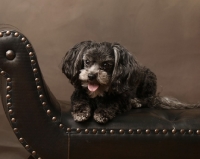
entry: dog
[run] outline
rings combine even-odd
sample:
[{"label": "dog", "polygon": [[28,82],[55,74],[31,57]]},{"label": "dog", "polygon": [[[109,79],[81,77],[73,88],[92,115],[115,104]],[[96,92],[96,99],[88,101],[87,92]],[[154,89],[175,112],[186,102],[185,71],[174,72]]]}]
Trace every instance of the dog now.
[{"label": "dog", "polygon": [[92,41],[84,41],[77,44],[67,52],[63,59],[62,66],[62,70],[71,83],[76,88],[71,97],[71,114],[76,122],[82,122],[87,120],[92,116],[97,123],[105,123],[111,120],[119,114],[126,112],[134,108],[149,107],[167,109],[179,109],[196,108],[200,107],[200,104],[188,104],[180,102],[175,99],[156,95],[157,87],[157,79],[155,74],[149,69],[139,64],[134,57],[128,50],[118,43],[103,42],[99,43]]}]

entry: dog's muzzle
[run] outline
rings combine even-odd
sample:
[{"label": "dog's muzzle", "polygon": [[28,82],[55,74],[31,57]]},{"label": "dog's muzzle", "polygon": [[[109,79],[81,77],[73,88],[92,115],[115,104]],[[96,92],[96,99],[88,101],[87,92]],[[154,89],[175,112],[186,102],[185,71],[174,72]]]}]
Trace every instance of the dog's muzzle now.
[{"label": "dog's muzzle", "polygon": [[89,81],[88,82],[88,90],[92,92],[96,91],[99,87],[99,84],[96,82],[97,74],[93,73],[89,73],[88,76]]}]

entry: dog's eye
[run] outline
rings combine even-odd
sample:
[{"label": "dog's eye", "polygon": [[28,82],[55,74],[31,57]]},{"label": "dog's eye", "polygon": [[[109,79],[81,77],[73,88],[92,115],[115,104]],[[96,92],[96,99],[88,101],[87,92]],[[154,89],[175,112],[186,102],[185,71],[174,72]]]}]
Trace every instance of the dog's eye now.
[{"label": "dog's eye", "polygon": [[86,65],[89,65],[90,63],[89,59],[88,61],[87,59],[85,62]]},{"label": "dog's eye", "polygon": [[102,65],[101,69],[105,70],[110,68],[112,65],[107,62],[104,62]]},{"label": "dog's eye", "polygon": [[104,62],[103,67],[107,67],[108,65],[109,64],[105,63]]}]

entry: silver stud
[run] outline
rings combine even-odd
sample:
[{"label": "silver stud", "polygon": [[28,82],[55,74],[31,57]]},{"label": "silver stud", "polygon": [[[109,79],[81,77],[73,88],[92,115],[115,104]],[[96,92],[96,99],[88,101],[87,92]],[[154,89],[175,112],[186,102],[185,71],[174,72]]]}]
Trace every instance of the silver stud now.
[{"label": "silver stud", "polygon": [[38,82],[39,82],[39,78],[35,78],[35,81]]},{"label": "silver stud", "polygon": [[11,108],[8,112],[10,113],[8,114],[12,114],[13,112],[13,110]]},{"label": "silver stud", "polygon": [[52,121],[56,121],[58,119],[56,117],[52,117]]},{"label": "silver stud", "polygon": [[6,50],[6,58],[9,60],[13,60],[14,59],[16,55],[12,50],[8,50],[7,52]]},{"label": "silver stud", "polygon": [[180,131],[181,134],[184,134],[185,132],[184,128],[183,130],[182,128]]},{"label": "silver stud", "polygon": [[59,124],[59,128],[63,129],[62,128],[65,126],[63,124]]},{"label": "silver stud", "polygon": [[3,35],[2,31],[1,33],[0,31],[0,37],[4,36]]},{"label": "silver stud", "polygon": [[7,80],[6,78],[7,82],[11,82],[11,78],[7,78]]},{"label": "silver stud", "polygon": [[134,132],[132,131],[134,130],[130,129],[128,130],[129,134],[132,134]]},{"label": "silver stud", "polygon": [[40,156],[38,159],[42,159]]},{"label": "silver stud", "polygon": [[85,133],[88,134],[89,133],[89,129],[85,129]]},{"label": "silver stud", "polygon": [[150,129],[146,129],[146,134],[150,134]]},{"label": "silver stud", "polygon": [[95,134],[97,133],[97,129],[93,129],[92,131],[94,135]]},{"label": "silver stud", "polygon": [[44,98],[44,95],[42,94],[38,96],[41,98]]},{"label": "silver stud", "polygon": [[158,134],[159,133],[159,129],[155,129],[155,134]]},{"label": "silver stud", "polygon": [[29,56],[33,56],[35,54],[33,52],[29,52]]},{"label": "silver stud", "polygon": [[17,32],[15,32],[14,36],[17,37],[19,36],[19,33]]},{"label": "silver stud", "polygon": [[1,71],[1,75],[5,75],[6,74],[5,71]]},{"label": "silver stud", "polygon": [[40,90],[41,88],[40,84],[39,86],[38,84],[37,89]]},{"label": "silver stud", "polygon": [[167,129],[163,129],[162,133],[163,131],[163,134],[167,134],[168,130],[167,132]]},{"label": "silver stud", "polygon": [[193,134],[193,130],[189,130],[188,132],[189,134]]},{"label": "silver stud", "polygon": [[32,151],[32,155],[36,155],[36,151]]},{"label": "silver stud", "polygon": [[42,105],[45,106],[47,105],[46,102],[42,102]]},{"label": "silver stud", "polygon": [[31,46],[32,45],[28,44],[27,43],[26,48],[31,48]]},{"label": "silver stud", "polygon": [[199,136],[200,134],[200,130],[197,130],[196,132]]},{"label": "silver stud", "polygon": [[124,134],[124,130],[122,129],[120,129],[119,132],[120,134]]},{"label": "silver stud", "polygon": [[51,114],[51,110],[47,110],[47,114],[50,115]]},{"label": "silver stud", "polygon": [[35,73],[37,73],[38,70],[36,69],[38,68],[34,68],[33,71]]},{"label": "silver stud", "polygon": [[27,149],[30,149],[30,146],[29,145],[25,145],[26,150]]},{"label": "silver stud", "polygon": [[13,106],[12,105],[12,103],[8,102],[7,105],[9,107]]},{"label": "silver stud", "polygon": [[26,38],[22,37],[21,40],[22,42],[26,41]]},{"label": "silver stud", "polygon": [[16,120],[17,119],[13,118],[12,117],[11,122],[15,123],[13,122],[16,122]]},{"label": "silver stud", "polygon": [[35,64],[35,60],[31,60],[31,63],[34,64]]},{"label": "silver stud", "polygon": [[67,128],[67,132],[71,132],[71,128]]},{"label": "silver stud", "polygon": [[7,94],[6,97],[7,99],[11,98],[10,94]]},{"label": "silver stud", "polygon": [[79,129],[78,127],[76,130],[77,133],[80,133],[81,131],[80,127]]},{"label": "silver stud", "polygon": [[11,86],[7,86],[6,89],[7,91],[11,90]]},{"label": "silver stud", "polygon": [[101,131],[102,134],[105,134],[106,132],[105,128],[104,130],[103,128]]},{"label": "silver stud", "polygon": [[177,130],[174,128],[173,130],[172,128],[172,133],[175,134],[176,134]]},{"label": "silver stud", "polygon": [[6,35],[10,35],[12,33],[10,31],[6,31]]},{"label": "silver stud", "polygon": [[110,130],[110,134],[114,134],[116,132],[114,130]]},{"label": "silver stud", "polygon": [[23,143],[24,141],[24,139],[23,138],[19,138],[20,143]]},{"label": "silver stud", "polygon": [[18,132],[18,128],[14,128],[13,130],[16,134]]},{"label": "silver stud", "polygon": [[141,129],[137,129],[137,133],[140,134],[141,134]]}]

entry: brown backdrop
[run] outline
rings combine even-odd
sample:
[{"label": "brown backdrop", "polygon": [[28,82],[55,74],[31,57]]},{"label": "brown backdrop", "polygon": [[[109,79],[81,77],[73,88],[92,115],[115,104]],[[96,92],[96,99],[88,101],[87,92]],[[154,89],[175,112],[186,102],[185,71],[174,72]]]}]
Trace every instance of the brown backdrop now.
[{"label": "brown backdrop", "polygon": [[[62,73],[59,67],[62,58],[68,49],[80,41],[87,40],[118,42],[120,43],[133,53],[140,63],[148,67],[157,74],[158,80],[158,91],[164,96],[172,96],[186,102],[196,102],[200,101],[200,11],[200,0],[102,0],[72,0],[50,0],[46,1],[36,0],[17,0],[13,1],[5,0],[1,0],[0,7],[0,28],[2,29],[8,26],[7,24],[14,26],[20,31],[27,36],[36,50],[38,59],[45,79],[50,88],[57,98],[63,100],[69,100],[73,88]],[[13,159],[19,159],[26,158],[28,154],[17,141],[6,119],[1,104],[0,107],[0,158]]]}]

